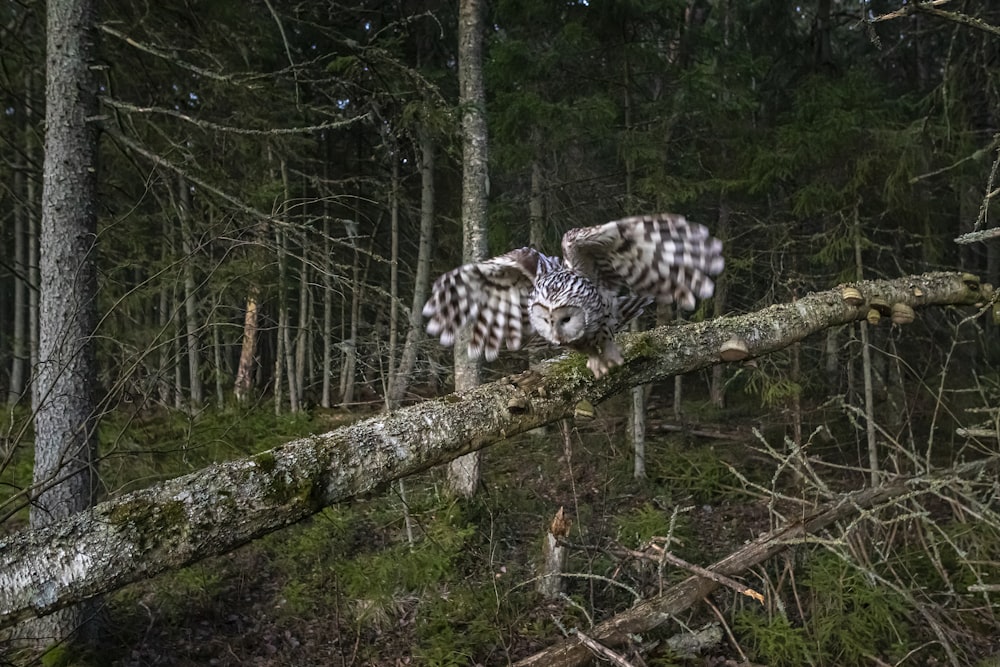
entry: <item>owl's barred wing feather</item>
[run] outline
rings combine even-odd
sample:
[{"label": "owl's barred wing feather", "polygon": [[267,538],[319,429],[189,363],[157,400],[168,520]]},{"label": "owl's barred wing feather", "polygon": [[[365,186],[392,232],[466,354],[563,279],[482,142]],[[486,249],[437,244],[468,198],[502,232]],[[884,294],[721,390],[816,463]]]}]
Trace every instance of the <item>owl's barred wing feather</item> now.
[{"label": "owl's barred wing feather", "polygon": [[440,342],[447,346],[452,345],[459,330],[471,321],[471,337],[468,348],[470,359],[485,356],[488,361],[497,358],[502,342],[508,349],[515,350],[521,347],[523,338],[531,333],[528,302],[537,272],[551,270],[559,261],[546,256],[531,248],[522,248],[488,260],[464,265],[440,276],[432,286],[432,295],[424,307],[423,315],[430,318],[426,331],[433,336],[440,336]]},{"label": "owl's barred wing feather", "polygon": [[683,216],[671,214],[657,214],[631,217],[592,227],[569,230],[563,237],[564,258],[569,267],[587,276],[604,290],[615,294],[623,286],[637,295],[651,297],[661,303],[675,303],[688,310],[695,308],[696,299],[710,297],[714,290],[713,276],[718,275],[724,267],[721,241],[711,236],[704,225],[687,222]]}]

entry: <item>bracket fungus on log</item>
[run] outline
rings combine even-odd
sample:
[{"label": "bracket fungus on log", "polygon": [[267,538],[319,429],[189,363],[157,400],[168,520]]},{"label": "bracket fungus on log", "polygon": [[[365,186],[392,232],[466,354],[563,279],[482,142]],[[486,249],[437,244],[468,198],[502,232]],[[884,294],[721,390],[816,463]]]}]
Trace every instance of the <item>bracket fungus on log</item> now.
[{"label": "bracket fungus on log", "polygon": [[749,356],[749,352],[746,342],[740,337],[734,335],[728,339],[720,346],[719,355],[722,360],[728,362],[739,361],[745,359]]},{"label": "bracket fungus on log", "polygon": [[842,290],[842,297],[845,303],[853,307],[857,307],[864,304],[864,298],[861,292],[856,287],[848,286]]},{"label": "bracket fungus on log", "polygon": [[915,318],[915,312],[913,308],[907,304],[903,303],[897,303],[892,305],[891,318],[892,323],[896,325],[904,325],[912,323]]}]

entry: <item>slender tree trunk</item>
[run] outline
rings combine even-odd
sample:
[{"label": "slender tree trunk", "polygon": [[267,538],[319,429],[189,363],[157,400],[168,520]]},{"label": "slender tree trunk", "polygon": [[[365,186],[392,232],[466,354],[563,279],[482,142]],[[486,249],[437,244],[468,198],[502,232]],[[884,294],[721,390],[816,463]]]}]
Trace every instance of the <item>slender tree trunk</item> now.
[{"label": "slender tree trunk", "polygon": [[[158,279],[158,294],[156,318],[158,335],[157,344],[157,369],[156,384],[159,403],[165,407],[169,407],[173,399],[172,386],[170,374],[173,368],[172,350],[173,346],[173,335],[172,328],[173,320],[171,308],[171,282],[166,273],[161,273]],[[170,257],[171,235],[171,222],[168,216],[164,216],[161,225],[162,239],[160,253],[160,260],[164,266],[168,265]]]},{"label": "slender tree trunk", "polygon": [[284,365],[285,357],[285,331],[287,327],[287,305],[284,295],[285,291],[286,265],[284,233],[280,227],[275,229],[275,237],[277,257],[279,290],[278,307],[278,318],[276,336],[274,371],[274,392],[275,414],[280,415],[282,410]]},{"label": "slender tree trunk", "polygon": [[[646,456],[645,441],[647,428],[646,409],[649,385],[638,385],[631,388],[630,392],[631,398],[631,411],[628,432],[631,440],[633,452],[633,478],[640,480],[646,478]],[[631,330],[637,332],[643,330],[637,319],[631,323]]]},{"label": "slender tree trunk", "polygon": [[[29,173],[25,185],[25,196],[28,209],[27,225],[28,245],[26,259],[29,285],[28,298],[28,328],[30,368],[36,370],[38,362],[39,336],[39,296],[40,292],[39,265],[39,235],[40,218],[38,214],[36,181],[34,173]],[[25,75],[25,114],[27,131],[25,141],[25,150],[29,163],[36,163],[35,157],[38,144],[35,138],[34,73],[29,67]]]},{"label": "slender tree trunk", "polygon": [[840,386],[840,368],[841,364],[839,343],[838,338],[839,329],[834,327],[827,330],[825,337],[824,360],[825,358],[825,372],[828,395],[838,394]]},{"label": "slender tree trunk", "polygon": [[18,169],[15,174],[15,196],[24,197],[21,202],[15,204],[15,279],[13,331],[13,360],[9,387],[8,402],[12,406],[24,396],[29,376],[37,361],[37,285],[37,220],[35,174],[31,169],[35,156],[37,143],[35,139],[33,86],[34,72],[29,66],[24,73],[24,96],[22,133],[24,150],[23,169]]},{"label": "slender tree trunk", "polygon": [[256,284],[251,284],[246,304],[241,352],[234,387],[234,395],[238,403],[244,403],[250,396],[253,384],[254,365],[258,327],[258,307],[257,302],[259,289]]},{"label": "slender tree trunk", "polygon": [[[867,320],[861,320],[859,324],[862,355],[862,369],[864,393],[866,432],[871,482],[873,488],[879,484],[880,476],[879,456],[877,446],[874,406],[874,395],[872,379],[872,364],[868,325]],[[861,246],[861,230],[860,219],[856,208],[854,218],[854,245],[857,276],[858,280],[863,280],[863,264]]]},{"label": "slender tree trunk", "polygon": [[[295,413],[299,412],[299,387],[297,381],[295,358],[295,347],[292,342],[290,305],[287,296],[287,290],[283,287],[289,283],[288,252],[289,230],[281,233],[281,246],[279,250],[281,257],[281,277],[282,293],[281,318],[283,325],[279,325],[279,333],[282,339],[282,346],[284,354],[283,362],[287,375],[290,412]],[[281,158],[280,165],[280,174],[283,188],[282,221],[291,228],[290,207],[291,195],[287,161]]]},{"label": "slender tree trunk", "polygon": [[334,266],[330,236],[332,227],[324,197],[324,213],[323,232],[324,236],[323,275],[323,346],[321,407],[329,409],[332,405],[331,394],[333,324],[333,276]]},{"label": "slender tree trunk", "polygon": [[216,322],[212,326],[212,341],[215,385],[216,401],[216,405],[220,409],[224,406],[225,400],[223,360],[221,333],[221,323]]},{"label": "slender tree trunk", "polygon": [[[311,308],[311,302],[309,288],[309,266],[303,256],[300,266],[299,298],[298,303],[299,310],[298,327],[295,345],[295,381],[298,404],[293,411],[300,411],[306,384],[306,373],[308,344],[307,338]],[[302,253],[306,252],[305,244],[303,244]]]},{"label": "slender tree trunk", "polygon": [[423,327],[422,309],[427,297],[430,281],[430,265],[435,207],[434,168],[434,141],[427,129],[422,127],[418,131],[420,148],[421,199],[418,251],[414,282],[414,291],[408,323],[407,333],[403,346],[399,366],[394,376],[390,392],[390,399],[393,407],[398,406],[402,399],[410,382],[410,377],[415,366],[419,342],[422,337]]},{"label": "slender tree trunk", "polygon": [[173,398],[175,409],[180,410],[184,408],[184,391],[182,361],[182,350],[184,346],[181,336],[181,310],[177,295],[177,285],[173,284],[171,292],[171,301],[169,310],[171,314],[172,324],[172,332],[170,350],[170,362],[174,371]]},{"label": "slender tree trunk", "polygon": [[[486,221],[488,189],[488,138],[485,111],[485,95],[482,67],[484,0],[459,0],[459,63],[460,107],[463,111],[462,119],[463,153],[462,214],[463,222],[463,262],[481,261],[487,254]],[[480,453],[474,452],[453,461],[449,467],[449,489],[459,497],[472,497],[480,480]],[[468,330],[457,339],[454,349],[456,391],[467,391],[481,382],[481,364],[479,360],[470,360],[467,354]]]},{"label": "slender tree trunk", "polygon": [[[631,388],[631,412],[628,431],[633,450],[633,474],[636,479],[646,478],[645,458],[646,412],[647,387],[637,386]],[[633,121],[632,115],[631,80],[630,65],[627,56],[624,60],[623,79],[625,136],[631,134]],[[627,214],[633,213],[634,191],[634,160],[630,152],[625,153],[625,205]],[[637,332],[644,328],[638,318],[631,323],[630,330]]]},{"label": "slender tree trunk", "polygon": [[[542,161],[536,156],[531,165],[531,174],[529,208],[529,245],[536,249],[544,249],[545,209]],[[528,356],[529,367],[535,366],[543,360],[545,353],[544,349],[529,349]],[[549,430],[546,426],[542,426],[530,432],[532,436],[541,439],[548,437]]]},{"label": "slender tree trunk", "polygon": [[185,325],[186,329],[185,343],[189,378],[189,400],[192,408],[198,408],[203,402],[203,389],[200,374],[198,327],[195,269],[195,246],[191,224],[191,211],[190,188],[185,179],[179,176],[178,183],[179,206],[182,247],[184,258]]},{"label": "slender tree trunk", "polygon": [[286,371],[288,384],[289,406],[290,413],[298,413],[300,408],[294,361],[294,346],[291,339],[290,325],[289,321],[290,317],[289,309],[287,305],[282,311],[283,326],[281,327],[282,335],[283,350],[285,358],[284,365]]},{"label": "slender tree trunk", "polygon": [[26,315],[27,277],[27,228],[29,224],[30,208],[25,196],[27,175],[26,174],[27,164],[15,168],[13,188],[15,200],[13,206],[14,230],[14,281],[12,349],[12,358],[8,389],[8,404],[12,406],[18,403],[24,391],[25,385],[26,366],[28,359],[28,336]]},{"label": "slender tree trunk", "polygon": [[[65,0],[47,5],[46,112],[40,247],[39,360],[33,391],[35,418],[35,453],[30,521],[33,529],[45,526],[91,507],[96,491],[95,457],[97,442],[96,362],[93,336],[97,320],[97,277],[95,264],[98,133],[91,120],[97,113],[96,84],[92,68],[96,55],[96,9],[92,0]],[[94,603],[73,606],[23,628],[27,634],[42,644],[65,639],[93,618]]]},{"label": "slender tree trunk", "polygon": [[529,245],[537,249],[542,249],[544,242],[545,208],[544,198],[542,165],[539,159],[534,159],[531,165],[531,175],[529,209]]},{"label": "slender tree trunk", "polygon": [[[710,396],[712,404],[720,409],[725,407],[725,364],[718,364],[712,368],[710,391]],[[712,313],[714,318],[724,317],[726,306],[726,300],[728,289],[728,275],[724,272],[715,279],[715,288],[712,305]],[[715,234],[725,245],[728,241],[728,234],[730,211],[728,206],[724,201],[720,201],[719,212]]]},{"label": "slender tree trunk", "polygon": [[394,150],[391,157],[392,161],[390,200],[390,287],[389,310],[389,335],[387,356],[388,360],[387,377],[384,383],[387,405],[391,398],[391,387],[395,384],[396,360],[398,341],[399,313],[398,314],[399,286],[398,274],[399,254],[399,160]]},{"label": "slender tree trunk", "polygon": [[355,378],[357,351],[358,322],[360,315],[361,285],[361,276],[360,255],[358,247],[358,228],[357,223],[352,221],[347,227],[347,233],[353,249],[352,270],[349,334],[344,343],[344,360],[342,365],[341,382],[341,403],[345,408],[354,402]]}]

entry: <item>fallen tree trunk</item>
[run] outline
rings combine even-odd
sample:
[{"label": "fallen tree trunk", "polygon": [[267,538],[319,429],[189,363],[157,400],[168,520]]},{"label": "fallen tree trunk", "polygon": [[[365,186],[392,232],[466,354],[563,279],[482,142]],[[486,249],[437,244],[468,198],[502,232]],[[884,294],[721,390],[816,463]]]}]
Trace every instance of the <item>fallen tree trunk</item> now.
[{"label": "fallen tree trunk", "polygon": [[[329,433],[297,440],[251,457],[220,464],[100,503],[87,511],[40,529],[22,531],[0,540],[0,628],[47,613],[160,572],[223,553],[340,502],[525,431],[568,416],[582,400],[597,403],[625,389],[720,363],[720,346],[735,335],[744,340],[750,357],[770,353],[826,328],[864,318],[868,307],[847,304],[839,288],[749,314],[621,336],[626,360],[624,367],[595,382],[580,355],[567,355],[545,362],[534,371],[358,422]],[[874,296],[913,307],[975,304],[985,298],[978,281],[959,273],[932,273],[886,281],[866,281],[854,284],[867,300]]]},{"label": "fallen tree trunk", "polygon": [[[774,556],[784,549],[832,524],[898,498],[911,498],[917,494],[938,488],[957,478],[968,479],[998,467],[1000,457],[994,456],[987,459],[968,463],[941,474],[923,477],[899,478],[881,486],[843,494],[835,501],[822,506],[803,519],[763,535],[709,567],[712,572],[729,577],[736,576]],[[706,596],[721,584],[708,578],[693,575],[657,595],[586,631],[586,637],[608,647],[616,647],[626,643],[632,635],[648,632],[662,625]],[[593,657],[586,643],[572,635],[559,643],[516,663],[514,667],[570,667],[585,664]]]}]

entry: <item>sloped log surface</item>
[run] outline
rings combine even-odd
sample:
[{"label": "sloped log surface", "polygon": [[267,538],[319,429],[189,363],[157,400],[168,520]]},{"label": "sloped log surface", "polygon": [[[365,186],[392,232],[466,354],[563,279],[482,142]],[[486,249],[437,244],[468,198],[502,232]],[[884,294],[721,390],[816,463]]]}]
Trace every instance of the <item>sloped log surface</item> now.
[{"label": "sloped log surface", "polygon": [[[845,304],[839,288],[748,314],[622,336],[626,365],[595,382],[580,355],[566,355],[542,364],[534,371],[378,416],[323,434],[300,439],[251,457],[220,464],[103,502],[86,512],[38,530],[26,530],[0,539],[0,628],[51,611],[169,569],[220,554],[337,503],[495,443],[501,439],[571,415],[577,403],[585,399],[595,404],[627,388],[720,363],[719,346],[735,334],[744,339],[751,357],[777,350],[826,328],[864,318],[868,308]],[[987,287],[959,273],[932,273],[886,281],[866,281],[854,284],[867,299],[876,296],[917,307],[971,304],[983,301]]]}]

